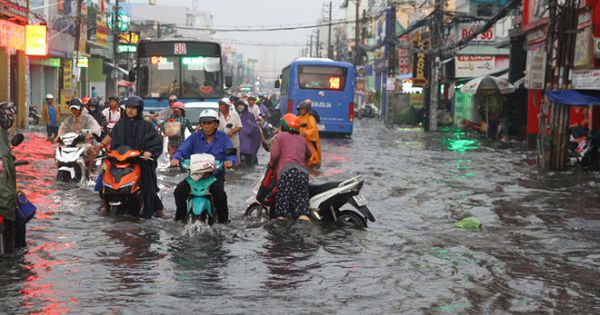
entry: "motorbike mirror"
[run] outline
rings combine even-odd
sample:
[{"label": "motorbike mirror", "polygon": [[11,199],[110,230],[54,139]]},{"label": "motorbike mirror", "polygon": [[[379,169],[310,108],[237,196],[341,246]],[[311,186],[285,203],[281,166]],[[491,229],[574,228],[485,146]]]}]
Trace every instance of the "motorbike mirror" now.
[{"label": "motorbike mirror", "polygon": [[307,124],[305,123],[301,123],[303,124],[298,125],[303,128],[307,127]]},{"label": "motorbike mirror", "polygon": [[18,146],[19,145],[23,142],[25,138],[23,134],[19,133],[18,133],[14,135],[11,141],[11,145],[14,147]]},{"label": "motorbike mirror", "polygon": [[235,148],[230,148],[225,150],[225,155],[229,156],[230,155],[237,155],[237,149]]},{"label": "motorbike mirror", "polygon": [[136,71],[133,69],[128,72],[128,81],[131,82],[135,82],[136,80]]},{"label": "motorbike mirror", "polygon": [[230,123],[226,125],[226,128],[231,128],[234,126],[232,125],[234,124]]}]

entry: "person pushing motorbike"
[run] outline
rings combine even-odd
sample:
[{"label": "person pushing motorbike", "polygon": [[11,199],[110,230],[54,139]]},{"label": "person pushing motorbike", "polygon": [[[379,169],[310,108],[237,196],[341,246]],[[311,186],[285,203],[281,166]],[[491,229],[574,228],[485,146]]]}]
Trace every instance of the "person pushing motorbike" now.
[{"label": "person pushing motorbike", "polygon": [[[199,120],[201,131],[194,133],[183,142],[172,158],[171,163],[172,168],[180,166],[180,161],[184,159],[189,159],[192,154],[206,153],[214,156],[216,161],[221,161],[226,169],[230,169],[237,162],[237,158],[233,144],[227,135],[222,131],[217,130],[219,123],[219,115],[217,111],[212,109],[205,109],[200,113]],[[228,212],[227,194],[224,189],[225,174],[224,170],[216,170],[214,175],[217,179],[210,187],[210,193],[213,195],[219,224],[220,223],[229,223]],[[187,201],[191,188],[187,180],[183,180],[176,187],[174,194],[177,210],[176,209],[175,221],[180,221],[186,218]]]},{"label": "person pushing motorbike", "polygon": [[275,136],[272,144],[269,164],[275,171],[275,177],[278,182],[277,195],[275,209],[272,216],[282,220],[290,216],[295,219],[303,221],[310,221],[309,216],[309,194],[308,187],[309,177],[306,167],[306,163],[313,154],[306,141],[299,135],[300,121],[296,115],[290,113],[283,116],[281,120],[281,128],[282,132]]},{"label": "person pushing motorbike", "polygon": [[110,134],[103,139],[102,143],[95,147],[98,149],[110,143],[110,151],[122,146],[127,146],[133,149],[143,152],[141,157],[147,161],[140,164],[141,170],[141,183],[143,198],[143,208],[141,216],[145,218],[149,218],[153,216],[160,217],[164,217],[164,207],[158,195],[157,177],[156,173],[157,163],[156,161],[162,152],[163,148],[163,142],[158,132],[151,124],[143,118],[143,112],[144,104],[143,99],[137,96],[132,96],[125,101],[126,115],[116,123]]},{"label": "person pushing motorbike", "polygon": [[307,165],[310,167],[314,167],[319,168],[321,164],[321,155],[320,142],[317,124],[315,118],[311,115],[312,103],[311,99],[306,99],[299,104],[297,108],[299,113],[298,118],[299,116],[300,123],[299,134],[305,138],[309,145],[312,151],[312,155]]}]

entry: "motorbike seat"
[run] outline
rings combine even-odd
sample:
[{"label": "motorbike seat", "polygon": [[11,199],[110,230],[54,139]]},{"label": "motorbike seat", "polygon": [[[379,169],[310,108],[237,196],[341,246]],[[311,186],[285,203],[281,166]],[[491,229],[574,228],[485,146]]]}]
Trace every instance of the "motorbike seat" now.
[{"label": "motorbike seat", "polygon": [[319,194],[334,188],[338,187],[341,182],[342,181],[338,181],[336,182],[329,182],[321,184],[309,184],[309,196],[312,197]]}]

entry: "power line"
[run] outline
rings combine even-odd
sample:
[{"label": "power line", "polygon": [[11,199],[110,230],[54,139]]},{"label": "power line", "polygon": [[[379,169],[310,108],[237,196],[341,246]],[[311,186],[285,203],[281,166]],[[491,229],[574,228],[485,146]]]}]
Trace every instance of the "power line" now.
[{"label": "power line", "polygon": [[[284,31],[315,28],[327,26],[330,24],[328,23],[319,23],[317,24],[313,24],[290,26],[268,27],[262,26],[243,28],[239,27],[231,28],[221,28],[205,27],[201,27],[175,26],[176,28],[181,29],[195,30],[199,31],[222,32],[261,32]],[[331,25],[340,25],[351,24],[355,23],[355,20],[338,20],[336,21],[332,21]]]}]

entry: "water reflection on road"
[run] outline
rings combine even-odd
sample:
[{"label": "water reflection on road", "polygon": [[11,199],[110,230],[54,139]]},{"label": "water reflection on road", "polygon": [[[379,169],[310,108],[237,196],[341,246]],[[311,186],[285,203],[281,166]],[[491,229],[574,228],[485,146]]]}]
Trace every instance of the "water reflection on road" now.
[{"label": "water reflection on road", "polygon": [[[55,184],[54,147],[39,133],[28,134],[26,142],[15,151],[18,158],[34,161],[18,170],[21,186],[39,208],[36,218],[28,227],[29,247],[20,254],[0,258],[0,309],[8,313],[184,313],[197,312],[222,313],[421,313],[491,313],[520,312],[595,313],[600,302],[597,271],[600,267],[600,216],[597,173],[572,170],[561,173],[540,173],[531,162],[531,154],[517,143],[500,146],[460,132],[426,133],[416,129],[384,129],[374,120],[358,120],[353,139],[323,139],[324,166],[314,181],[337,180],[360,174],[368,180],[363,191],[377,220],[365,231],[342,230],[324,226],[275,222],[262,227],[247,227],[241,218],[251,186],[262,173],[261,169],[235,171],[227,177],[232,224],[191,231],[170,220],[140,220],[99,217],[99,204],[92,185],[77,187]],[[160,172],[161,191],[169,216],[174,216],[173,188],[184,175],[166,170]],[[485,227],[480,232],[453,228],[453,223],[467,216],[476,216]]]}]

